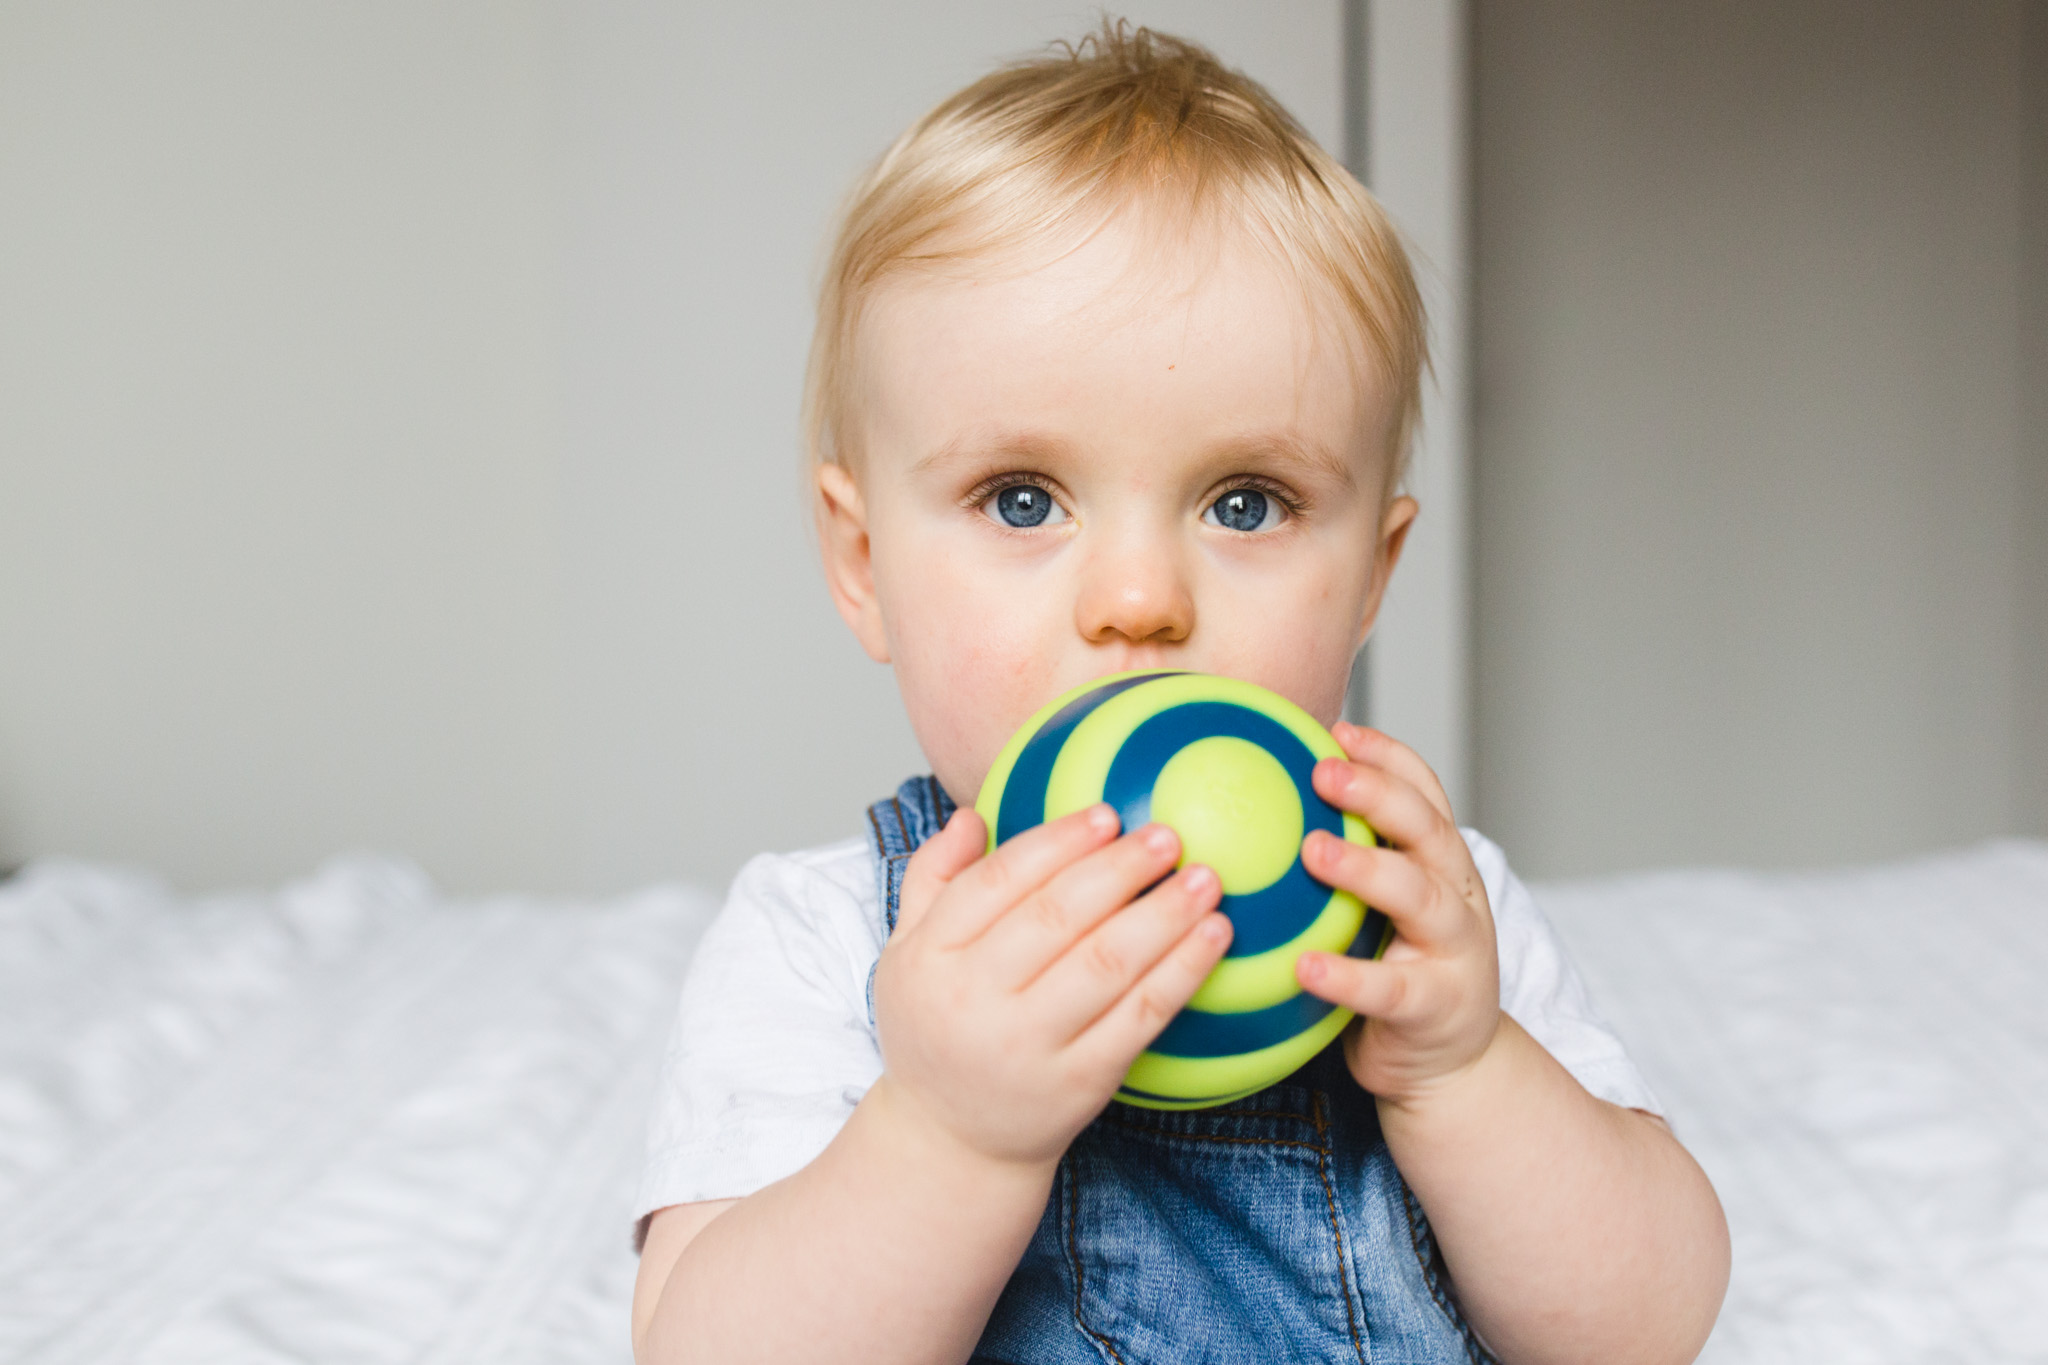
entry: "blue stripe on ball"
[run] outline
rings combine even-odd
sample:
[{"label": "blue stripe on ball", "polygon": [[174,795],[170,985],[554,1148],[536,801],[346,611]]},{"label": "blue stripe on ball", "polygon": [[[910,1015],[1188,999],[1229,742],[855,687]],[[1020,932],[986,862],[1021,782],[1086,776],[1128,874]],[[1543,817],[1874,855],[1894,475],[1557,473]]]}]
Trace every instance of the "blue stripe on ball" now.
[{"label": "blue stripe on ball", "polygon": [[1337,1006],[1302,992],[1275,1005],[1257,1010],[1234,1013],[1211,1013],[1186,1007],[1169,1023],[1148,1050],[1163,1055],[1190,1058],[1224,1057],[1251,1052],[1285,1041],[1314,1026]]},{"label": "blue stripe on ball", "polygon": [[1060,752],[1075,728],[1102,703],[1137,685],[1177,674],[1173,670],[1119,679],[1082,694],[1050,717],[1023,747],[1003,785],[994,839],[999,844],[1043,822],[1046,787]]},{"label": "blue stripe on ball", "polygon": [[[1188,1007],[1181,1010],[1147,1049],[1152,1053],[1188,1058],[1231,1056],[1254,1051],[1285,1041],[1314,1026],[1337,1006],[1303,991],[1275,1005],[1257,1010],[1229,1013],[1213,1013]],[[1379,945],[1387,922],[1384,916],[1373,911],[1346,952],[1350,956],[1370,955]]]},{"label": "blue stripe on ball", "polygon": [[[1277,760],[1295,784],[1304,819],[1304,833],[1317,828],[1343,838],[1342,815],[1312,789],[1312,773],[1317,758],[1292,731],[1267,715],[1234,703],[1202,701],[1173,706],[1141,722],[1120,745],[1104,782],[1104,799],[1117,809],[1127,831],[1149,821],[1152,789],[1167,763],[1190,743],[1216,736],[1236,737],[1260,746]],[[1227,957],[1251,956],[1295,939],[1321,912],[1331,892],[1307,873],[1298,853],[1282,877],[1255,892],[1222,896],[1219,908],[1232,921],[1234,934]]]}]

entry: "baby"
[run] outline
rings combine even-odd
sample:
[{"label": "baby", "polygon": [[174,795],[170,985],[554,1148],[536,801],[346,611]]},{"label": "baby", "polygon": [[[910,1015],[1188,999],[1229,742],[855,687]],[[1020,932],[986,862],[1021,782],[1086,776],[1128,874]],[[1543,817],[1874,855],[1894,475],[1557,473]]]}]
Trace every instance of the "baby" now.
[{"label": "baby", "polygon": [[[1399,490],[1425,362],[1424,319],[1406,256],[1378,206],[1263,90],[1191,44],[1113,27],[1059,54],[998,71],[942,104],[899,140],[861,185],[837,241],[822,296],[808,397],[818,525],[833,599],[868,653],[891,666],[932,772],[869,809],[867,838],[748,864],[694,958],[653,1120],[633,1336],[640,1360],[818,1362],[1689,1361],[1704,1341],[1725,1287],[1729,1248],[1720,1208],[1496,847],[1456,825],[1440,784],[1417,755],[1382,733],[1337,723],[1348,677],[1418,508]],[[1386,912],[1398,934],[1382,961],[1304,955],[1301,986],[1364,1017],[1285,1083],[1218,1109],[1173,1114],[1109,1103],[1122,1075],[1230,948],[1218,880],[1159,825],[1123,831],[1106,805],[1037,828],[984,855],[987,831],[967,805],[1011,731],[1051,696],[1103,673],[1192,668],[1274,688],[1332,727],[1348,758],[1318,765],[1316,790],[1381,833],[1381,849],[1311,834],[1301,852],[1310,873]]]}]

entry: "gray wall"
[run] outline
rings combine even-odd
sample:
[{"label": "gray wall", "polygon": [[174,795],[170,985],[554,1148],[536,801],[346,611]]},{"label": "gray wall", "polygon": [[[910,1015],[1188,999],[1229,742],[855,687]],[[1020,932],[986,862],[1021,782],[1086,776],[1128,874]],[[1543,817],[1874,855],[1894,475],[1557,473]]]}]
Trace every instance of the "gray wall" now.
[{"label": "gray wall", "polygon": [[2020,692],[2022,732],[2019,750],[2023,829],[2048,836],[2048,0],[2031,0],[2026,7],[2026,33],[2023,50],[2024,156],[2021,298],[2023,429],[2020,551],[2023,557],[2020,598],[2022,665]]},{"label": "gray wall", "polygon": [[555,176],[562,146],[550,110],[553,36],[541,6],[51,3],[0,6],[0,658],[0,861],[56,852],[134,859],[193,883],[272,877],[353,845],[413,851],[459,883],[558,883],[571,842],[562,624]]},{"label": "gray wall", "polygon": [[2040,408],[2033,406],[2031,467],[2022,462],[2021,403],[2042,390],[2037,329],[2032,380],[2022,381],[2019,296],[2024,261],[2040,325],[2041,218],[2021,250],[2021,4],[1754,0],[1708,5],[1607,0],[1485,0],[1476,15],[1478,816],[1529,871],[1552,874],[1675,862],[1798,864],[1876,857],[2030,827],[2041,830],[2042,686],[2038,666],[2044,633],[2041,543]]},{"label": "gray wall", "polygon": [[[0,863],[53,852],[135,860],[191,885],[272,880],[353,845],[412,854],[453,887],[601,888],[680,874],[718,882],[748,853],[853,833],[860,808],[919,763],[890,682],[848,639],[820,585],[798,493],[796,409],[812,282],[831,210],[860,166],[920,110],[1001,58],[1089,28],[1093,6],[916,0],[879,4],[179,4],[10,0],[0,7]],[[1251,8],[1219,0],[1155,0],[1123,7],[1136,18],[1204,39],[1270,85],[1333,147],[1341,124],[1339,0]]]}]

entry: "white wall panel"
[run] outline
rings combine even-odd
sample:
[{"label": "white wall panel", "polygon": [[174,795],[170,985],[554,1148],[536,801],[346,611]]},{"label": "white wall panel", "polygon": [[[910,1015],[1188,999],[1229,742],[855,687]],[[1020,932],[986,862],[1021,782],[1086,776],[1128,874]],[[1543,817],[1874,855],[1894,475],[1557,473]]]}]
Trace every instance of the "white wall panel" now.
[{"label": "white wall panel", "polygon": [[1433,372],[1425,379],[1424,410],[1406,486],[1421,506],[1365,656],[1368,720],[1413,747],[1435,769],[1461,819],[1471,819],[1471,550],[1469,520],[1469,226],[1470,204],[1468,11],[1462,0],[1368,0],[1366,29],[1367,174],[1371,188],[1398,224],[1412,255],[1429,317]]}]

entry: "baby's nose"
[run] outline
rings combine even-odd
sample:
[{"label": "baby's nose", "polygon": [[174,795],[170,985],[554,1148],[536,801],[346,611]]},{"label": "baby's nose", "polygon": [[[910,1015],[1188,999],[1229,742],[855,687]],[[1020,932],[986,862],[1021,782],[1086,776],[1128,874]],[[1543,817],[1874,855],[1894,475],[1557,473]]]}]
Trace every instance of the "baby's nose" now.
[{"label": "baby's nose", "polygon": [[1195,610],[1192,592],[1173,555],[1156,548],[1134,549],[1122,553],[1098,555],[1088,566],[1076,601],[1076,626],[1083,638],[1095,644],[1113,643],[1119,638],[1134,643],[1173,643],[1184,641],[1193,629]]}]

